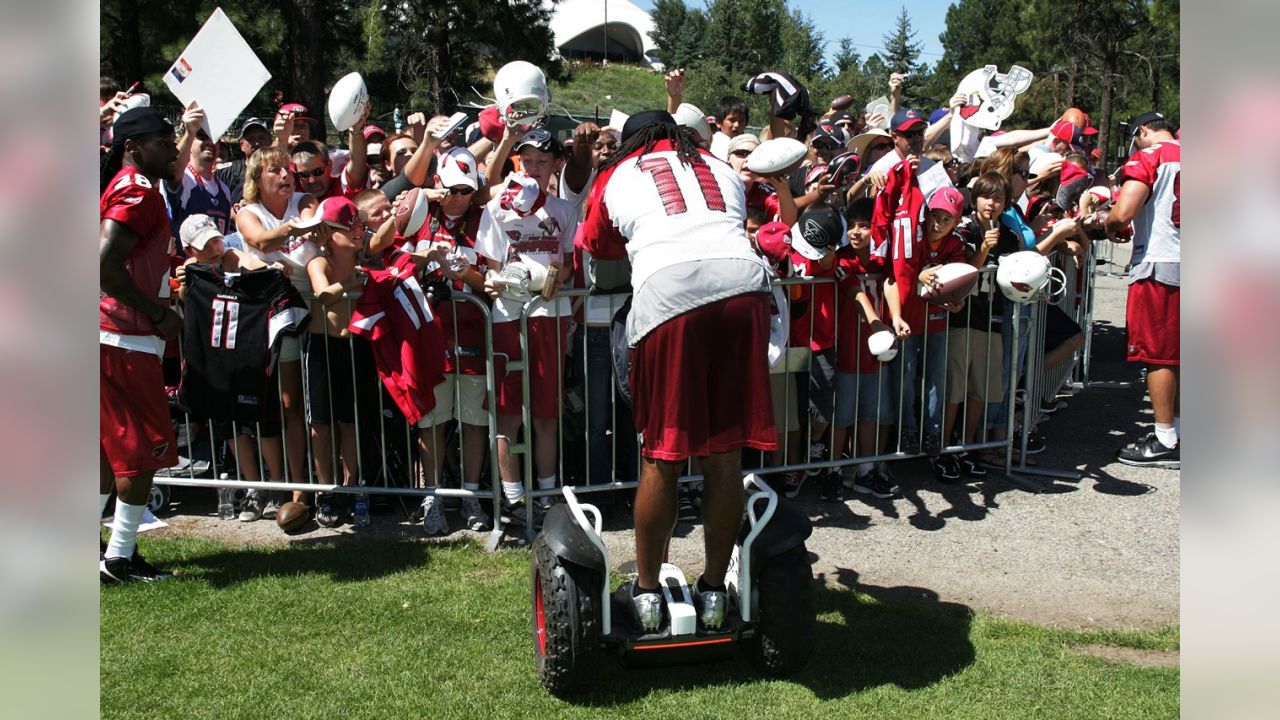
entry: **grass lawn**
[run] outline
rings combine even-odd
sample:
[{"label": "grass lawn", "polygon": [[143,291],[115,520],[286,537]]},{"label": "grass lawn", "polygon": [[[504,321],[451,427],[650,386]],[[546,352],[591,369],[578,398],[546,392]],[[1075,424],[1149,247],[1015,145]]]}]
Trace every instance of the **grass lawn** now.
[{"label": "grass lawn", "polygon": [[275,547],[230,547],[200,539],[143,540],[148,558],[183,575],[169,583],[103,588],[101,595],[101,705],[103,718],[469,718],[581,717],[776,718],[1173,718],[1179,714],[1179,671],[1175,668],[1145,668],[1107,661],[1072,651],[1076,645],[1099,644],[1158,650],[1178,649],[1179,629],[1140,633],[1060,631],[996,620],[955,604],[888,604],[844,589],[822,589],[815,594],[819,614],[812,661],[799,675],[784,681],[765,681],[744,661],[624,673],[610,659],[600,689],[572,705],[543,692],[535,676],[530,633],[528,553],[517,549],[489,555],[473,545],[437,545],[411,541],[354,539]]}]

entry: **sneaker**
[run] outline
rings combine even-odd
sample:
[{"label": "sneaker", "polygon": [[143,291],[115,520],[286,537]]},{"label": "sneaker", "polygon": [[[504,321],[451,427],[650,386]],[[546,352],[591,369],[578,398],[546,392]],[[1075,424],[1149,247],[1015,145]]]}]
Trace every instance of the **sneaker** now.
[{"label": "sneaker", "polygon": [[903,429],[900,433],[899,439],[900,441],[900,451],[908,455],[914,455],[920,453],[920,438],[918,433],[913,429]]},{"label": "sneaker", "polygon": [[698,519],[698,512],[694,505],[691,495],[687,490],[681,489],[678,496],[678,514],[677,521],[687,523],[695,523]]},{"label": "sneaker", "polygon": [[448,534],[448,527],[443,512],[441,499],[434,496],[426,496],[423,500],[423,530],[429,536],[436,536]]},{"label": "sneaker", "polygon": [[899,490],[898,486],[891,481],[877,468],[864,475],[857,478],[854,483],[853,489],[857,492],[871,495],[876,498],[885,499],[894,497]]},{"label": "sneaker", "polygon": [[336,527],[341,524],[341,518],[333,493],[317,493],[316,498],[316,503],[315,520],[320,527],[331,528]]},{"label": "sneaker", "polygon": [[262,518],[275,519],[282,504],[278,498],[272,497],[268,502],[263,510],[262,514]]},{"label": "sneaker", "polygon": [[266,506],[266,502],[263,494],[251,489],[245,499],[238,517],[241,522],[251,522],[261,519],[264,514]]},{"label": "sneaker", "polygon": [[798,496],[807,476],[806,472],[800,471],[793,471],[785,474],[782,485],[785,498],[794,498]]},{"label": "sneaker", "polygon": [[194,430],[188,423],[183,422],[178,424],[175,434],[175,446],[179,449],[187,448],[190,443],[191,436]]},{"label": "sneaker", "polygon": [[922,445],[923,452],[930,457],[935,457],[940,454],[942,447],[942,439],[939,433],[930,432],[925,434]]},{"label": "sneaker", "polygon": [[173,575],[157,568],[149,563],[136,551],[131,558],[100,558],[100,582],[104,584],[120,584],[130,582],[153,582],[171,579]]},{"label": "sneaker", "polygon": [[1032,430],[1028,438],[1027,449],[1026,451],[1028,455],[1034,455],[1042,453],[1046,450],[1046,443],[1043,436],[1037,431]]},{"label": "sneaker", "polygon": [[988,472],[985,466],[980,463],[971,453],[964,453],[956,457],[962,473],[968,477],[977,478],[987,476]]},{"label": "sneaker", "polygon": [[823,476],[821,484],[821,500],[829,502],[844,502],[843,483],[842,478],[837,474],[832,471]]},{"label": "sneaker", "polygon": [[632,582],[630,590],[631,596],[631,604],[635,620],[640,629],[645,632],[656,632],[661,624],[663,612],[663,598],[661,592],[656,590],[637,593],[638,578]]},{"label": "sneaker", "polygon": [[959,481],[961,476],[961,470],[959,461],[952,455],[943,455],[933,459],[932,463],[935,475],[935,479],[939,482],[945,484],[950,484]]},{"label": "sneaker", "polygon": [[852,464],[843,467],[840,472],[841,478],[841,482],[844,488],[852,489],[856,481],[858,468],[857,464]]},{"label": "sneaker", "polygon": [[1161,443],[1153,431],[1141,439],[1122,448],[1117,454],[1117,460],[1122,463],[1133,466],[1172,469],[1180,469],[1180,447],[1169,448]]},{"label": "sneaker", "polygon": [[696,584],[694,598],[698,611],[699,620],[704,628],[717,629],[724,625],[728,603],[727,592],[724,588],[716,589],[705,589],[700,578]]},{"label": "sneaker", "polygon": [[[819,441],[810,444],[809,451],[809,462],[813,463],[827,461],[827,449],[824,442]],[[823,472],[821,468],[813,468],[805,471],[806,475],[812,478]]]},{"label": "sneaker", "polygon": [[483,508],[479,499],[472,497],[464,497],[461,501],[461,513],[465,520],[465,525],[469,530],[476,531],[485,531],[491,529],[491,520]]}]

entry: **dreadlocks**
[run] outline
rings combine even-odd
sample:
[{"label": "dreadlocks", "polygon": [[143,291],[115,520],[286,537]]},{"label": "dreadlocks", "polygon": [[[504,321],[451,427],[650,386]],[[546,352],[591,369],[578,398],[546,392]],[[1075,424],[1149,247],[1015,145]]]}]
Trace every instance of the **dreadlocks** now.
[{"label": "dreadlocks", "polygon": [[691,165],[699,161],[700,149],[693,139],[692,131],[687,128],[667,122],[661,122],[648,125],[638,130],[626,140],[622,142],[618,150],[599,167],[600,173],[639,150],[647,154],[660,142],[664,140],[669,141],[682,164]]}]

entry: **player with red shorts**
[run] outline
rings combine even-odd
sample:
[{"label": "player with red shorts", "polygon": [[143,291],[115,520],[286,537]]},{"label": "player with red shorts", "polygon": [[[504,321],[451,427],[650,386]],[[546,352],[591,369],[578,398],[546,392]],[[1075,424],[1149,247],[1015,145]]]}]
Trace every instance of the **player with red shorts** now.
[{"label": "player with red shorts", "polygon": [[714,159],[666,112],[650,111],[631,116],[623,127],[621,148],[600,170],[584,210],[582,244],[595,258],[631,260],[634,293],[627,328],[627,343],[633,347],[630,377],[636,426],[643,433],[642,472],[635,505],[637,577],[630,588],[637,620],[645,630],[657,629],[663,616],[658,581],[661,563],[676,519],[677,478],[687,458],[697,457],[704,476],[705,570],[698,583],[699,618],[706,628],[720,627],[728,607],[724,579],[744,508],[740,451],[744,446],[768,451],[776,448],[767,355],[771,303],[768,270],[745,234],[746,201],[744,183],[730,166]]},{"label": "player with red shorts", "polygon": [[146,563],[136,551],[136,535],[156,471],[177,463],[176,440],[170,419],[161,364],[165,341],[177,336],[182,320],[169,306],[169,269],[173,250],[170,223],[159,187],[160,178],[175,175],[178,155],[174,130],[157,109],[146,107],[129,110],[115,122],[112,147],[103,166],[100,209],[100,512],[104,511],[113,481],[118,496],[110,540],[100,560],[100,579],[105,583],[160,580],[171,576]]},{"label": "player with red shorts", "polygon": [[1133,246],[1126,317],[1128,360],[1147,364],[1147,383],[1155,417],[1155,431],[1120,450],[1116,458],[1124,464],[1175,469],[1180,467],[1179,377],[1180,203],[1180,142],[1174,137],[1172,125],[1158,112],[1141,114],[1132,124],[1134,153],[1122,169],[1119,194],[1106,221],[1106,231],[1113,236],[1133,222]]}]

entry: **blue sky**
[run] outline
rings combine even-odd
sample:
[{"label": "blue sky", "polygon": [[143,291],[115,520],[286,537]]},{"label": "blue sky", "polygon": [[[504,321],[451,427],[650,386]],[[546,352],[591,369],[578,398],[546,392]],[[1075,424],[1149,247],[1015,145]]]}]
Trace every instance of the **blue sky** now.
[{"label": "blue sky", "polygon": [[[883,36],[893,30],[900,10],[905,6],[911,19],[916,41],[922,45],[921,62],[933,64],[941,57],[942,49],[937,37],[945,28],[946,10],[955,0],[905,0],[893,1],[841,0],[789,0],[790,7],[799,9],[815,23],[827,42],[827,56],[830,61],[840,37],[849,36],[862,58],[879,51]],[[652,10],[654,0],[631,0],[644,10]],[[684,0],[686,5],[692,7],[704,7],[702,0]]]}]

